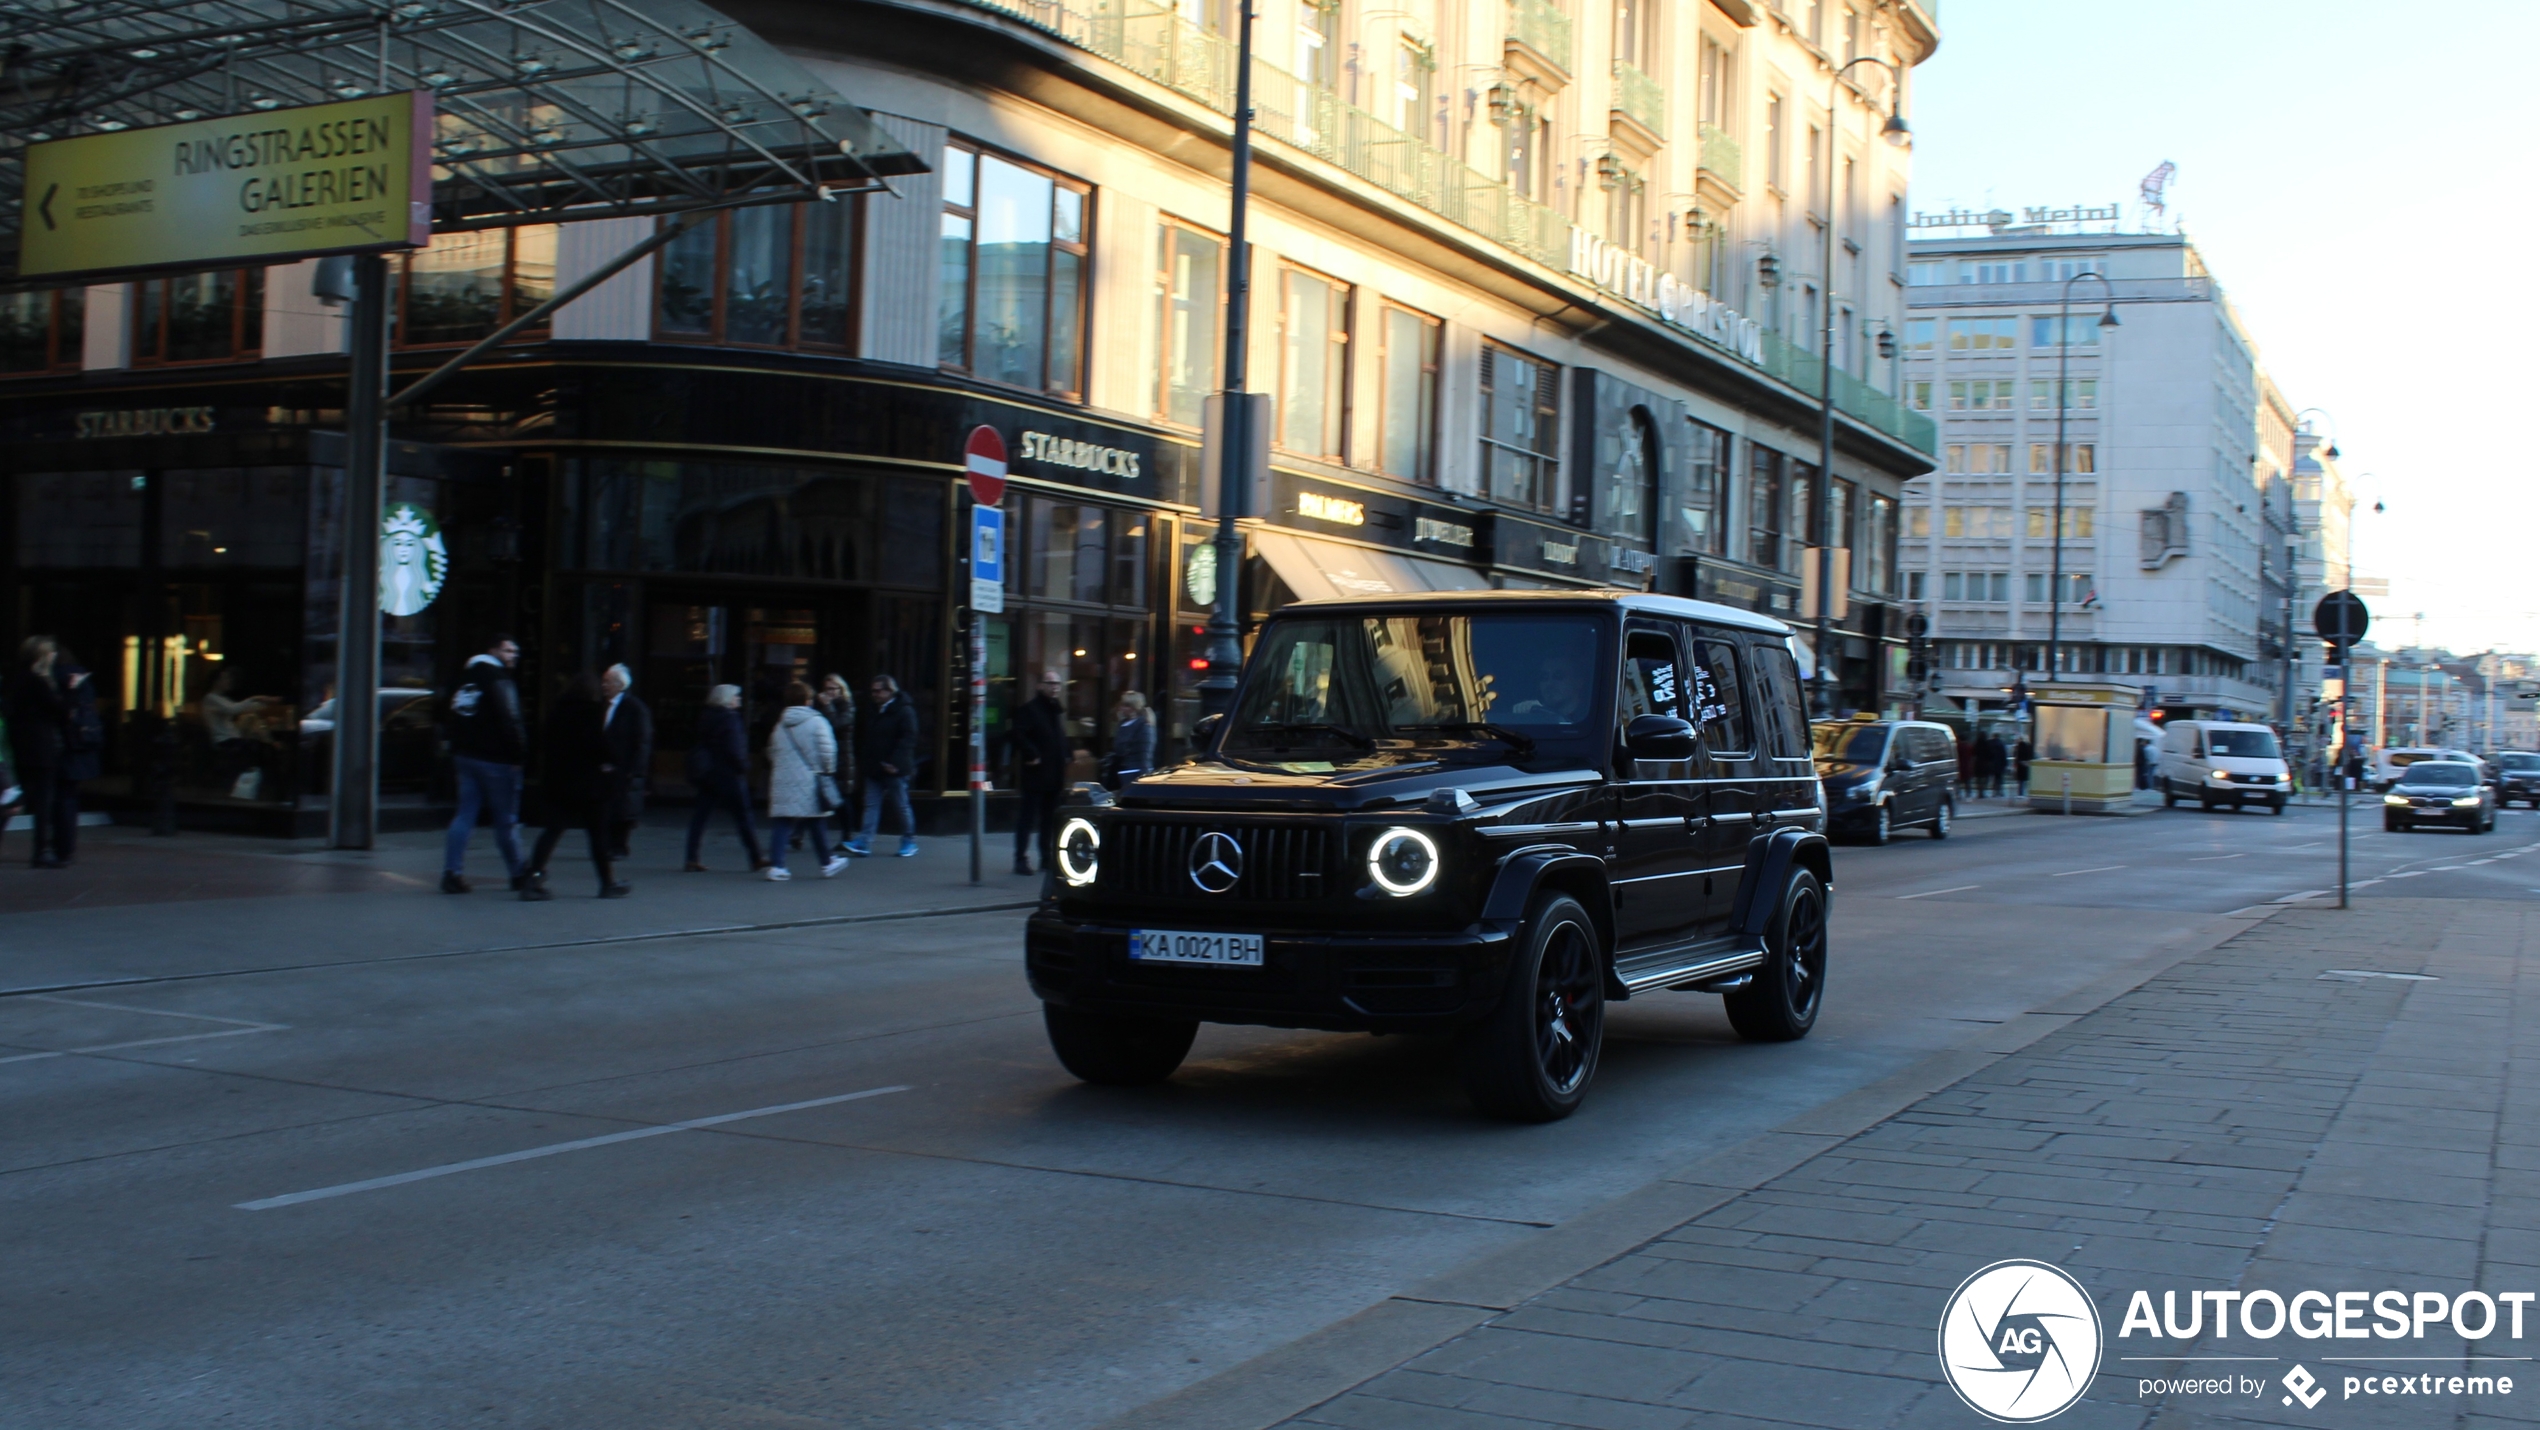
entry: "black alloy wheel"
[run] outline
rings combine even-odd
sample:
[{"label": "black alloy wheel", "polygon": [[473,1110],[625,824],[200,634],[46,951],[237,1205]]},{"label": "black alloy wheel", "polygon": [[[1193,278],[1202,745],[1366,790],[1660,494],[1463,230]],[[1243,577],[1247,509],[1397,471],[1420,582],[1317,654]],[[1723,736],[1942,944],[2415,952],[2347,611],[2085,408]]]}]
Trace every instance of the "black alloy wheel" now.
[{"label": "black alloy wheel", "polygon": [[1949,837],[1954,807],[1953,800],[1945,796],[1938,806],[1934,818],[1929,826],[1930,836],[1936,840],[1944,840]]},{"label": "black alloy wheel", "polygon": [[1807,1036],[1822,1006],[1828,952],[1827,909],[1823,885],[1812,871],[1800,868],[1792,873],[1766,940],[1766,959],[1746,988],[1725,995],[1724,1008],[1734,1029],[1748,1041],[1791,1041]]},{"label": "black alloy wheel", "polygon": [[1153,1020],[1107,1015],[1044,1004],[1045,1025],[1054,1053],[1069,1072],[1085,1082],[1111,1086],[1146,1086],[1166,1080],[1181,1065],[1193,1043],[1198,1025],[1195,1020]]},{"label": "black alloy wheel", "polygon": [[1891,804],[1883,800],[1874,806],[1870,822],[1864,833],[1864,841],[1873,846],[1883,846],[1889,842],[1892,832],[1892,821]]},{"label": "black alloy wheel", "polygon": [[1604,1010],[1604,960],[1600,939],[1583,906],[1565,894],[1543,897],[1528,922],[1525,946],[1513,960],[1501,1001],[1489,1016],[1465,1033],[1459,1050],[1468,1096],[1484,1114],[1513,1121],[1548,1122],[1567,1117],[1581,1104],[1601,1057]]}]

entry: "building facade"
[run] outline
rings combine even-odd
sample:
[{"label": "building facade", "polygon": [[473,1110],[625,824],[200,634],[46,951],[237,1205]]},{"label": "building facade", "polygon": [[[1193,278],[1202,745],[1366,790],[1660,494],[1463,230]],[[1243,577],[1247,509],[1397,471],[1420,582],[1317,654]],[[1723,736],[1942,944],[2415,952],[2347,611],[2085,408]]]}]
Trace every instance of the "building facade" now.
[{"label": "building facade", "polygon": [[[969,663],[961,446],[973,426],[995,427],[1012,453],[1008,601],[986,631],[991,737],[1035,671],[1062,675],[1081,778],[1095,773],[1122,693],[1148,694],[1171,742],[1197,717],[1202,629],[1219,580],[1237,580],[1253,618],[1295,598],[1478,586],[1659,585],[1796,619],[1815,532],[1828,531],[1844,575],[1829,693],[1845,708],[1892,705],[1902,676],[1896,550],[1902,484],[1931,465],[1935,428],[1897,399],[1886,347],[1904,324],[1906,146],[1882,140],[1896,80],[1931,53],[1937,29],[1912,0],[1581,0],[1266,1],[1258,10],[1249,388],[1272,399],[1270,510],[1250,520],[1243,569],[1218,573],[1201,516],[1203,407],[1223,383],[1233,7],[871,1],[822,11],[749,0],[724,10],[852,99],[928,166],[883,194],[725,213],[621,273],[395,416],[390,468],[382,775],[388,804],[427,811],[446,779],[433,755],[433,697],[496,631],[526,645],[524,689],[541,699],[568,673],[624,661],[661,714],[660,791],[685,790],[678,752],[707,685],[739,683],[762,720],[788,680],[894,674],[920,701],[932,818],[958,819]],[[8,442],[0,580],[11,630],[63,636],[119,718],[101,794],[134,798],[163,773],[196,815],[307,829],[322,805],[342,531],[343,322],[302,264],[9,293],[0,302],[0,428]],[[454,234],[397,261],[396,387],[650,235],[649,219]],[[1830,322],[1838,437],[1827,511],[1814,512],[1821,328]]]},{"label": "building facade", "polygon": [[[2296,480],[2296,446],[2307,437],[2263,370],[2254,344],[2191,243],[2176,235],[2088,232],[2070,219],[2019,225],[2000,213],[1923,220],[1927,233],[1949,220],[1994,221],[1979,235],[1916,238],[1910,245],[1910,306],[1902,383],[1909,401],[1941,423],[1942,468],[1908,485],[1903,558],[1906,601],[1929,614],[1936,642],[1932,708],[1974,715],[2006,709],[2047,667],[2050,644],[2060,673],[2119,679],[2169,715],[2272,720],[2284,717],[2288,628],[2308,629],[2302,569],[2343,555],[2341,550],[2305,558],[2305,505]],[[2305,708],[2297,665],[2294,715]]]}]

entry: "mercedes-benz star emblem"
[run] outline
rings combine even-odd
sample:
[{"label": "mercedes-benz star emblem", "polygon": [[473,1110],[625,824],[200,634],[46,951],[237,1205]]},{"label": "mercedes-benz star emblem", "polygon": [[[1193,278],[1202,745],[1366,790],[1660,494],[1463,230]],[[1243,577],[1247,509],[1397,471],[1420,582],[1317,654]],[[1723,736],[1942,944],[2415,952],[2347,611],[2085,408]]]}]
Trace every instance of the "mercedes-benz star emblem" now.
[{"label": "mercedes-benz star emblem", "polygon": [[1212,894],[1225,894],[1235,888],[1242,876],[1243,851],[1239,842],[1230,834],[1220,831],[1210,831],[1201,835],[1193,846],[1189,860],[1189,878],[1200,891]]}]

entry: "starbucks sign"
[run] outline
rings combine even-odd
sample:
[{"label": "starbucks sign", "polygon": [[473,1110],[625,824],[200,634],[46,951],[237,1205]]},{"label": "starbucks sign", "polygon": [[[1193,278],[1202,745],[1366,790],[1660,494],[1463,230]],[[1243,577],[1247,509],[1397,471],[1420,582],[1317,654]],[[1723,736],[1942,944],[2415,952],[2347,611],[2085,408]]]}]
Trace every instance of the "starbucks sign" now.
[{"label": "starbucks sign", "polygon": [[403,617],[421,613],[436,599],[445,584],[449,562],[444,536],[433,514],[411,503],[395,503],[387,508],[382,522],[380,548],[380,607],[384,615]]}]

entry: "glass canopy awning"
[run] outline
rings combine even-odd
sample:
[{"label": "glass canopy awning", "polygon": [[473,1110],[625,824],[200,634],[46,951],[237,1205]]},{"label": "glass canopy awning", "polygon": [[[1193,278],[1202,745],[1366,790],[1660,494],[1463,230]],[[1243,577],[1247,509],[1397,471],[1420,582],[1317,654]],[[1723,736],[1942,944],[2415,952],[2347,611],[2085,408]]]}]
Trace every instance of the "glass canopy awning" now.
[{"label": "glass canopy awning", "polygon": [[655,213],[868,188],[927,167],[841,94],[755,33],[697,0],[317,0],[0,0],[0,247],[12,248],[22,215],[25,146],[51,138],[279,109],[403,90],[430,90],[435,100],[433,227],[436,232]]}]

